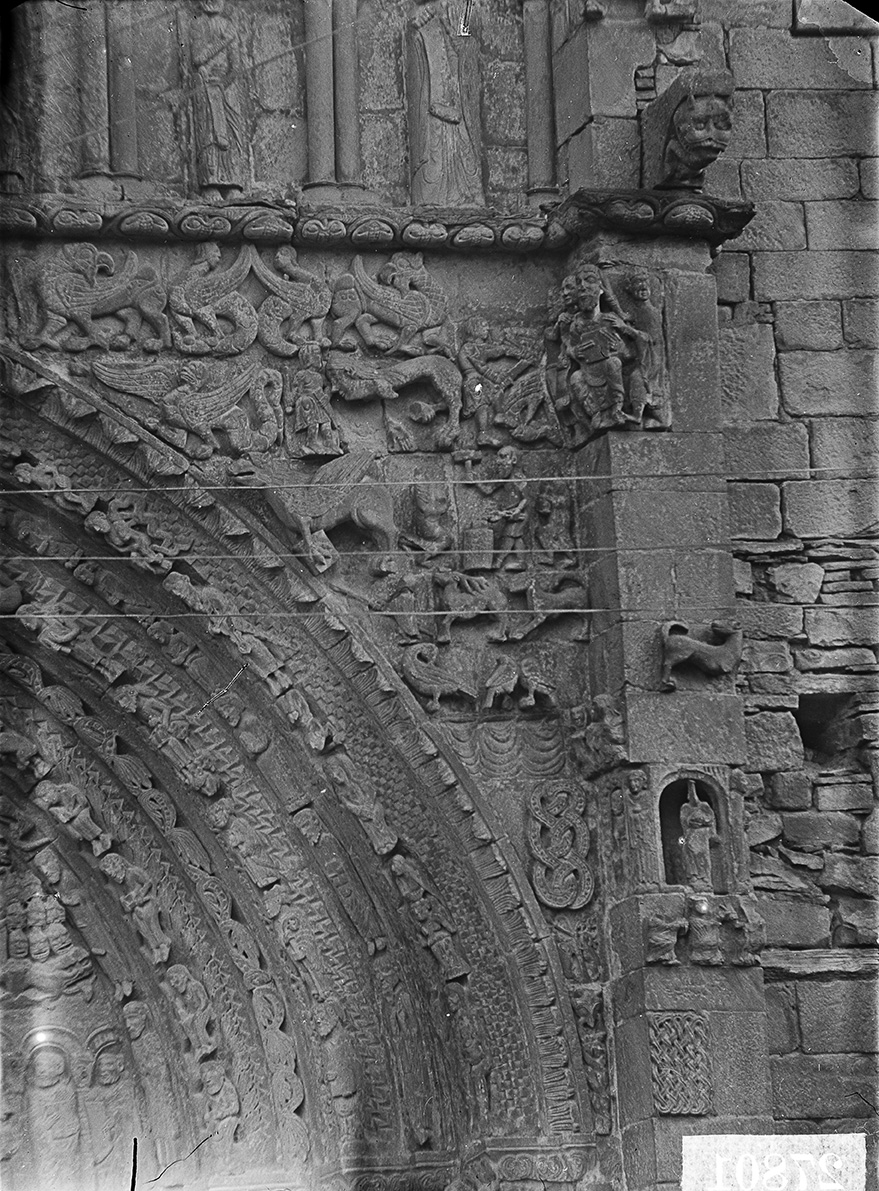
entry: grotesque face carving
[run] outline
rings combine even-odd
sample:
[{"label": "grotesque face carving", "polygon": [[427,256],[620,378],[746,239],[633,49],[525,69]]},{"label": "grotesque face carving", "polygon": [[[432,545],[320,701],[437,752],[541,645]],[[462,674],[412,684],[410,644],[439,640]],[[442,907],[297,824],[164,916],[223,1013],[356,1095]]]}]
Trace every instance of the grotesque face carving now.
[{"label": "grotesque face carving", "polygon": [[718,95],[696,95],[683,102],[677,109],[674,116],[674,128],[677,141],[693,165],[703,168],[714,161],[730,142],[732,126],[731,109],[726,99]]}]

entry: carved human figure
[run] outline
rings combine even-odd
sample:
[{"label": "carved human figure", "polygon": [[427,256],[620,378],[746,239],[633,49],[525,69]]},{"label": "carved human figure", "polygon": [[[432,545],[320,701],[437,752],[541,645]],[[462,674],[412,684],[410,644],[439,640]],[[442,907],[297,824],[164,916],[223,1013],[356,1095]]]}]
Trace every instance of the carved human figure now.
[{"label": "carved human figure", "polygon": [[713,888],[711,868],[711,847],[719,842],[715,813],[710,804],[697,798],[695,781],[687,780],[687,801],[680,810],[681,834],[679,842],[684,880],[693,890],[711,892]]},{"label": "carved human figure", "polygon": [[113,882],[121,886],[120,898],[123,908],[130,913],[137,929],[144,941],[150,949],[154,963],[165,963],[170,952],[171,940],[162,928],[153,882],[145,871],[115,853],[109,853],[100,860],[100,868]]},{"label": "carved human figure", "polygon": [[672,116],[663,154],[663,180],[661,185],[668,188],[702,189],[706,170],[728,146],[732,133],[732,83],[721,76],[705,75],[707,81],[695,86],[677,106]]},{"label": "carved human figure", "polygon": [[228,1162],[231,1158],[240,1115],[240,1101],[237,1091],[228,1076],[222,1063],[214,1059],[200,1065],[199,1071],[205,1096],[205,1112],[206,1124],[215,1131],[217,1139],[217,1149]]},{"label": "carved human figure", "polygon": [[628,322],[642,334],[635,342],[636,357],[629,374],[629,409],[632,415],[638,418],[645,428],[662,428],[670,425],[670,413],[665,385],[663,320],[661,309],[652,301],[650,279],[644,270],[636,269],[628,272],[623,278],[622,291]]},{"label": "carved human figure", "polygon": [[236,814],[234,805],[229,798],[220,798],[207,803],[204,808],[204,814],[216,830],[226,829],[226,843],[240,859],[249,876],[260,889],[269,888],[281,879],[281,874],[266,849],[265,843],[252,825],[240,814]]},{"label": "carved human figure", "polygon": [[633,890],[642,889],[656,882],[655,872],[657,847],[654,814],[649,793],[649,778],[643,770],[633,770],[626,776],[626,816],[629,836],[631,875]]},{"label": "carved human figure", "polygon": [[223,16],[224,0],[198,0],[201,12],[191,23],[190,48],[193,76],[193,115],[197,178],[202,193],[209,199],[222,200],[242,191],[246,175],[245,132],[239,76],[237,36],[233,23]]},{"label": "carved human figure", "polygon": [[458,354],[458,361],[463,377],[463,414],[474,418],[477,431],[476,442],[479,447],[499,447],[502,441],[493,430],[494,415],[500,399],[505,371],[495,363],[507,354],[505,346],[492,340],[490,328],[486,319],[477,316],[468,320],[463,329],[463,342]]},{"label": "carved human figure", "polygon": [[31,1141],[33,1169],[35,1177],[34,1186],[49,1188],[65,1186],[71,1172],[80,1167],[82,1144],[82,1125],[77,1091],[72,1077],[67,1053],[59,1046],[51,1044],[38,1046],[29,1057],[26,1072],[26,1100],[29,1132]]},{"label": "carved human figure", "polygon": [[107,851],[112,843],[111,837],[99,827],[92,816],[90,805],[83,791],[73,783],[63,782],[41,781],[34,790],[32,796],[34,803],[48,812],[59,822],[65,825],[74,838],[90,843],[93,853],[98,856]]},{"label": "carved human figure", "polygon": [[419,0],[407,28],[407,88],[412,204],[484,206],[479,101],[479,72],[477,40],[462,29],[463,5],[450,0]]},{"label": "carved human figure", "polygon": [[430,949],[442,969],[446,980],[457,979],[469,973],[469,967],[457,950],[452,935],[457,931],[449,913],[417,863],[401,855],[394,855],[391,862],[391,870],[399,890],[407,902],[424,938],[423,945]]},{"label": "carved human figure", "polygon": [[680,964],[675,949],[679,935],[688,927],[687,919],[672,908],[665,913],[658,911],[650,915],[645,921],[646,962],[675,966]]},{"label": "carved human figure", "polygon": [[575,270],[566,288],[567,304],[558,321],[558,331],[569,367],[567,400],[571,405],[575,421],[581,420],[590,432],[631,424],[640,424],[640,417],[628,412],[623,363],[629,364],[636,356],[635,343],[645,335],[626,321],[597,266],[581,263]]},{"label": "carved human figure", "polygon": [[340,756],[327,758],[326,766],[337,795],[350,812],[360,821],[377,855],[385,855],[393,849],[399,837],[388,825],[384,809],[372,784],[362,776],[358,777],[349,760]]},{"label": "carved human figure", "polygon": [[101,1049],[95,1059],[90,1090],[85,1093],[87,1117],[90,1125],[91,1145],[98,1191],[114,1191],[125,1176],[130,1157],[131,1137],[139,1132],[131,1089],[123,1079],[126,1064],[119,1049]]},{"label": "carved human figure", "polygon": [[752,966],[760,963],[759,954],[766,941],[766,923],[749,898],[731,897],[722,916],[724,922],[730,922],[735,933],[735,946],[732,957],[732,963],[736,966]]},{"label": "carved human figure", "polygon": [[560,485],[548,480],[543,484],[535,502],[536,521],[534,527],[535,561],[542,566],[568,569],[576,565],[571,529],[571,503],[569,493]]},{"label": "carved human figure", "polygon": [[159,1169],[172,1161],[177,1152],[180,1135],[180,1125],[174,1107],[174,1096],[170,1073],[158,1038],[150,1023],[150,1011],[145,1003],[134,1000],[124,1004],[122,1010],[145,1100],[144,1125],[149,1131]]},{"label": "carved human figure", "polygon": [[688,935],[690,958],[694,964],[713,966],[722,965],[723,957],[720,945],[721,941],[721,919],[716,906],[707,897],[689,897],[687,902],[688,920]]},{"label": "carved human figure", "polygon": [[485,1124],[488,1120],[491,1107],[491,1083],[492,1061],[478,1026],[478,1015],[474,1014],[468,998],[468,993],[461,984],[449,983],[446,990],[462,1051],[469,1068],[473,1101],[470,1127],[477,1128],[479,1123]]},{"label": "carved human figure", "polygon": [[293,413],[293,438],[290,444],[293,454],[304,456],[337,456],[343,454],[340,434],[333,417],[329,390],[323,375],[315,368],[305,368],[296,373],[291,382],[291,396],[286,407],[286,412]]},{"label": "carved human figure", "polygon": [[518,467],[519,455],[513,446],[504,446],[497,453],[494,468],[494,478],[486,480],[473,480],[474,485],[483,493],[494,497],[494,507],[488,515],[487,521],[494,527],[494,548],[493,569],[503,569],[511,571],[525,570],[524,553],[525,546],[524,537],[528,511],[528,490],[526,477]]},{"label": "carved human figure", "polygon": [[355,1143],[362,1128],[359,1110],[360,1097],[359,1093],[362,1080],[361,1063],[354,1049],[340,1010],[334,1002],[321,999],[315,1002],[315,1018],[323,1048],[324,1064],[324,1076],[332,1098],[342,1146],[347,1147]]},{"label": "carved human figure", "polygon": [[203,984],[192,976],[186,967],[176,963],[168,969],[167,978],[161,985],[171,1001],[192,1047],[194,1058],[201,1059],[215,1052],[217,1048],[217,1040],[214,1036],[211,1006]]}]

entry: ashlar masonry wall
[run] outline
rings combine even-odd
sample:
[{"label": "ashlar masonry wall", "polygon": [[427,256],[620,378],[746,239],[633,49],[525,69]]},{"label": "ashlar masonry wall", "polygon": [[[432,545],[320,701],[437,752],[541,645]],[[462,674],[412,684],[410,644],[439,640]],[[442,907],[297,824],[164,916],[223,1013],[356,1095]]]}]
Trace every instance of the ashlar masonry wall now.
[{"label": "ashlar masonry wall", "polygon": [[860,1128],[874,1113],[876,918],[879,772],[877,667],[879,551],[876,544],[879,425],[877,418],[877,197],[876,40],[861,14],[841,3],[797,3],[788,3],[704,3],[703,16],[721,20],[728,61],[736,76],[738,132],[712,183],[724,193],[755,201],[758,213],[750,226],[715,259],[721,322],[721,367],[739,611],[747,642],[738,688],[746,700],[748,832],[752,874],[766,922],[767,946],[764,956],[775,1116],[781,1129],[818,1121],[827,1129]]}]

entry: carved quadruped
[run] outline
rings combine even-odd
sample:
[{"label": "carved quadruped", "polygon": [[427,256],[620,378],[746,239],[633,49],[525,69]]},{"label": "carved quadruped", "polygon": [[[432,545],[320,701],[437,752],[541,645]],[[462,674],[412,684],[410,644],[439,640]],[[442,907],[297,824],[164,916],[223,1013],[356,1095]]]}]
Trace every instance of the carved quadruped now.
[{"label": "carved quadruped", "polygon": [[743,645],[743,633],[740,626],[735,622],[716,620],[710,625],[710,633],[714,640],[704,640],[691,634],[688,624],[678,621],[666,621],[660,629],[662,658],[659,690],[670,692],[677,689],[677,680],[672,671],[679,666],[687,666],[697,669],[710,676],[728,676],[734,680],[741,660]]}]

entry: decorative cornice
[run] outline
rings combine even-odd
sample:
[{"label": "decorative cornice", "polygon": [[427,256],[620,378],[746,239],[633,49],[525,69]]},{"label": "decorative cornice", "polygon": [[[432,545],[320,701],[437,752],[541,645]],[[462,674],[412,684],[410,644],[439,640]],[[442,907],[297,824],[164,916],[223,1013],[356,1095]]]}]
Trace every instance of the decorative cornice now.
[{"label": "decorative cornice", "polygon": [[497,252],[526,253],[561,250],[601,228],[641,236],[683,236],[718,243],[738,235],[754,215],[753,204],[676,191],[580,190],[556,206],[532,214],[502,215],[492,211],[395,208],[375,206],[300,205],[290,202],[209,206],[185,203],[111,204],[68,199],[64,196],[0,198],[0,237],[184,243],[211,240],[222,243],[295,244],[301,247],[393,250],[403,248],[469,253]]}]

